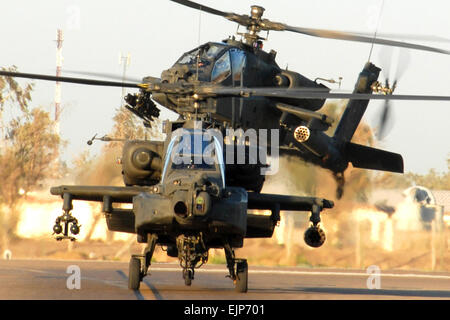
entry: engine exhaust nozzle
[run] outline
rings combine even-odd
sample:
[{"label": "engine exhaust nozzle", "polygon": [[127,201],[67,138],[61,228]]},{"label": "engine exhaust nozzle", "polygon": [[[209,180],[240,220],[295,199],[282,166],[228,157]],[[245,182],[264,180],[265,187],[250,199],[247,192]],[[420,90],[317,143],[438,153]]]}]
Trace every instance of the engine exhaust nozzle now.
[{"label": "engine exhaust nozzle", "polygon": [[311,226],[305,231],[304,236],[304,240],[306,244],[312,247],[317,248],[321,246],[322,246],[326,239],[326,236],[324,230],[319,227],[315,226]]}]

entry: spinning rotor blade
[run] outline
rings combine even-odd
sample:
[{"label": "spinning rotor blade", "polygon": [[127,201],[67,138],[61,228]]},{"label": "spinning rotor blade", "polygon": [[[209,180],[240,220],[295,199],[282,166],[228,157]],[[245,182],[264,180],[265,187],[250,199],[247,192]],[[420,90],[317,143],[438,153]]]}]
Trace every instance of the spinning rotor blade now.
[{"label": "spinning rotor blade", "polygon": [[[117,74],[109,73],[92,72],[88,71],[67,70],[62,70],[63,73],[74,74],[82,75],[87,76],[92,76],[105,78],[113,80],[118,80],[122,81],[123,80],[123,76]],[[126,80],[135,82],[139,83],[143,80],[133,77],[126,76]],[[156,78],[151,77],[156,80],[155,81],[160,79]]]},{"label": "spinning rotor blade", "polygon": [[[429,35],[425,35],[405,34],[381,33],[377,33],[377,37],[378,36],[382,38],[394,38],[400,40],[424,41],[437,42],[443,42],[450,43],[450,39],[442,37]],[[356,32],[354,34],[365,36],[373,36],[373,34]]]},{"label": "spinning rotor blade", "polygon": [[45,75],[39,74],[23,73],[0,70],[0,76],[4,76],[13,77],[34,79],[50,81],[55,81],[72,83],[88,85],[102,86],[123,87],[135,88],[139,88],[142,86],[138,83],[113,82],[111,81],[97,80],[82,78],[65,77]]},{"label": "spinning rotor blade", "polygon": [[[393,77],[394,81],[392,82],[395,83],[401,78],[408,67],[410,62],[410,53],[409,51],[401,48],[397,57],[397,64]],[[389,79],[390,74],[386,74],[386,78]],[[392,60],[388,62],[391,64]],[[392,55],[391,54],[391,59],[392,59]]]},{"label": "spinning rotor blade", "polygon": [[192,8],[202,11],[210,13],[216,15],[221,16],[231,21],[235,22],[239,24],[247,27],[253,24],[254,23],[251,18],[247,15],[243,15],[230,12],[225,12],[206,6],[200,4],[192,1],[186,0],[170,0],[172,1],[186,6]]},{"label": "spinning rotor blade", "polygon": [[216,87],[201,87],[197,88],[196,93],[200,95],[205,94],[214,95],[218,97],[223,96],[238,96],[242,97],[257,96],[280,98],[314,99],[344,99],[367,100],[406,100],[439,101],[450,101],[450,96],[413,95],[381,95],[371,94],[349,93],[329,93],[328,91],[321,89],[312,90],[309,88],[301,89],[303,88],[288,89],[273,87],[250,88]]},{"label": "spinning rotor blade", "polygon": [[293,89],[287,89],[276,87],[246,88],[204,85],[194,86],[180,84],[162,83],[134,83],[118,82],[80,78],[54,76],[38,74],[24,73],[15,72],[0,70],[0,76],[4,76],[24,78],[52,81],[56,81],[88,85],[137,88],[142,88],[150,92],[156,92],[168,94],[183,95],[192,95],[194,99],[200,99],[203,97],[243,97],[258,96],[278,98],[319,99],[344,99],[367,100],[404,100],[441,101],[450,101],[450,96],[409,95],[384,95],[349,93],[331,93],[326,89],[297,88]]},{"label": "spinning rotor blade", "polygon": [[228,13],[215,9],[187,0],[171,0],[171,1],[190,7],[198,10],[207,12],[212,14],[217,15],[224,17],[226,17],[230,15],[234,15],[232,13]]},{"label": "spinning rotor blade", "polygon": [[382,109],[377,133],[376,133],[378,140],[382,140],[387,136],[388,132],[388,123],[389,121],[392,117],[392,113],[389,100],[386,100],[384,104]]},{"label": "spinning rotor blade", "polygon": [[322,29],[318,29],[297,27],[293,27],[288,25],[284,25],[284,30],[303,34],[317,37],[333,39],[352,41],[378,44],[399,47],[414,49],[439,53],[446,54],[450,54],[450,51],[428,46],[408,43],[399,41],[364,36],[359,33],[353,33]]},{"label": "spinning rotor blade", "polygon": [[[382,66],[383,72],[386,76],[385,85],[386,87],[391,89],[391,93],[387,94],[388,98],[389,98],[395,90],[397,86],[397,82],[406,70],[409,64],[410,60],[410,56],[409,51],[401,48],[397,57],[397,63],[395,71],[393,76],[394,80],[391,86],[389,79],[391,66],[393,59],[393,48],[383,48],[380,52],[380,58]],[[392,113],[390,99],[389,99],[384,102],[383,108],[380,113],[377,137],[379,140],[383,140],[387,135],[389,130],[388,126],[391,121]]]},{"label": "spinning rotor blade", "polygon": [[[251,16],[225,12],[199,4],[195,2],[187,0],[171,0],[171,1],[202,11],[221,16],[231,21],[235,22],[248,28],[252,33],[256,33],[262,30],[289,31],[316,37],[343,40],[378,44],[433,52],[445,54],[450,54],[450,51],[428,46],[409,43],[398,41],[379,38],[375,38],[373,35],[362,33],[310,28],[296,27],[281,23],[271,21],[267,19],[261,19],[264,9],[259,7],[253,12],[254,7],[253,6]],[[402,38],[402,35],[394,35],[397,37]],[[409,34],[404,37],[411,37]]]}]

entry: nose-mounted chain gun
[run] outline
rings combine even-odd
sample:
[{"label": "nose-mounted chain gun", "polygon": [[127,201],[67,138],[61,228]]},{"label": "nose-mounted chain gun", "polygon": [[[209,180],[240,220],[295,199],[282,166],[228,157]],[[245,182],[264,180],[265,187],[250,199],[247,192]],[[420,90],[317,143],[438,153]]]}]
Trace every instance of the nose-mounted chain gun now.
[{"label": "nose-mounted chain gun", "polygon": [[[63,198],[63,209],[64,213],[60,216],[56,218],[55,224],[53,228],[54,233],[52,234],[57,234],[56,239],[59,241],[64,239],[68,239],[72,241],[76,241],[75,235],[79,234],[80,229],[80,225],[78,224],[78,220],[72,216],[71,211],[73,209],[72,200],[72,195],[69,193],[64,193]],[[71,235],[75,236],[69,236],[69,230]]]}]

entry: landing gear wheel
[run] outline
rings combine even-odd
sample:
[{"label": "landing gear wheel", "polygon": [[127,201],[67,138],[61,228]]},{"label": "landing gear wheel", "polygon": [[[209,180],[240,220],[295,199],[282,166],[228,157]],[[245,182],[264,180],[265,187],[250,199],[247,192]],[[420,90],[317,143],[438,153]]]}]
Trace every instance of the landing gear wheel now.
[{"label": "landing gear wheel", "polygon": [[236,273],[235,286],[235,290],[240,293],[246,293],[248,289],[248,266],[247,261],[241,261],[236,264]]},{"label": "landing gear wheel", "polygon": [[235,291],[241,293],[246,293],[248,290],[248,265],[246,259],[236,259],[235,256],[234,251],[228,243],[224,243],[224,249],[227,263],[227,267],[229,271],[229,275],[226,277],[230,277],[232,279],[235,286]]},{"label": "landing gear wheel", "polygon": [[144,250],[143,254],[134,254],[131,258],[129,264],[129,279],[128,288],[134,290],[138,290],[140,286],[140,283],[144,277],[148,274],[148,270],[151,263],[151,260],[158,238],[156,234],[148,234],[144,236],[146,237],[148,244]]},{"label": "landing gear wheel", "polygon": [[185,285],[187,286],[191,286],[192,281],[193,277],[193,271],[191,270],[186,270],[183,272],[183,276],[185,281]]},{"label": "landing gear wheel", "polygon": [[140,286],[141,278],[141,262],[139,258],[133,257],[130,259],[129,266],[129,277],[128,288],[134,290],[138,290]]}]

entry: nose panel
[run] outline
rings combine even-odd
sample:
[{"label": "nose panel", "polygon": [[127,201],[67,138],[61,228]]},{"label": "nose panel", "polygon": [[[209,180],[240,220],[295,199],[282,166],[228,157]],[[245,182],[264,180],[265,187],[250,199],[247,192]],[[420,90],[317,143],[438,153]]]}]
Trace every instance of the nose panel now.
[{"label": "nose panel", "polygon": [[175,64],[174,66],[162,72],[161,78],[162,82],[175,83],[182,80],[187,81],[190,76],[192,76],[192,73],[187,65],[185,65]]}]

